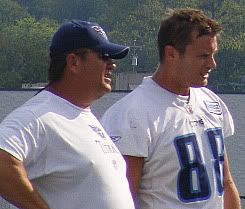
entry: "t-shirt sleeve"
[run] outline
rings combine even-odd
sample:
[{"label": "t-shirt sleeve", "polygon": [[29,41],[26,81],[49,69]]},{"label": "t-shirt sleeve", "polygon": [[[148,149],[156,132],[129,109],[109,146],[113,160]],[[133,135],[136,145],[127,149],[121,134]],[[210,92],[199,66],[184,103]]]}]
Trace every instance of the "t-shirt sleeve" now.
[{"label": "t-shirt sleeve", "polygon": [[0,125],[0,149],[1,149],[9,153],[21,161],[26,165],[32,161],[38,160],[39,155],[45,147],[45,143],[42,139],[43,139],[43,127],[41,122],[31,113],[27,111],[15,111],[8,116]]},{"label": "t-shirt sleeve", "polygon": [[142,114],[136,109],[126,110],[122,110],[115,108],[111,108],[102,116],[101,122],[104,128],[115,144],[123,155],[126,155],[140,157],[148,157],[149,153],[149,144],[151,140],[150,134],[144,114]]}]

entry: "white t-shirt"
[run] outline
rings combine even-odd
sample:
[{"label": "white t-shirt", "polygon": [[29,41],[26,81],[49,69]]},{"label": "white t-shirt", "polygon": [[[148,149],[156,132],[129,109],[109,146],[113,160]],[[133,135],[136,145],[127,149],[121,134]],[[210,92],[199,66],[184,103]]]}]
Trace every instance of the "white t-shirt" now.
[{"label": "white t-shirt", "polygon": [[126,165],[124,160],[119,152],[89,108],[85,109],[80,108],[61,98],[47,91],[43,91],[32,98],[22,106],[10,114],[0,125],[0,148],[8,152],[23,162],[29,178],[45,200],[52,209],[133,209],[134,207],[132,198],[130,193],[126,176]]},{"label": "white t-shirt", "polygon": [[234,131],[234,127],[232,118],[227,108],[218,96],[206,88],[191,88],[190,98],[189,103],[187,97],[176,95],[160,87],[150,77],[146,77],[142,84],[107,110],[103,117],[101,122],[107,132],[119,149],[123,155],[135,156],[144,158],[144,166],[138,195],[136,200],[139,209],[185,209],[189,208],[202,209],[223,209],[223,175],[224,147],[223,138],[232,135]]}]

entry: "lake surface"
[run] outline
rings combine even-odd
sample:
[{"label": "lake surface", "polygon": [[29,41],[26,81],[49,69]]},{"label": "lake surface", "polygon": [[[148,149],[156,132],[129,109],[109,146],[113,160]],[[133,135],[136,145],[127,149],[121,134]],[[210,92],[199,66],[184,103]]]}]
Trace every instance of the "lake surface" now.
[{"label": "lake surface", "polygon": [[[245,94],[220,94],[221,99],[225,102],[229,109],[233,117],[235,125],[235,135],[226,139],[225,142],[229,158],[231,171],[239,191],[241,196],[245,196],[245,168],[244,164],[245,158]],[[0,121],[9,113],[16,108],[22,104],[30,98],[37,92],[33,91],[0,91]],[[100,118],[108,107],[115,103],[119,99],[128,93],[118,93],[114,92],[106,95],[92,105],[92,110],[97,117]],[[245,208],[245,200],[242,199],[243,208]],[[7,206],[2,208],[0,203],[0,209],[7,209]]]}]

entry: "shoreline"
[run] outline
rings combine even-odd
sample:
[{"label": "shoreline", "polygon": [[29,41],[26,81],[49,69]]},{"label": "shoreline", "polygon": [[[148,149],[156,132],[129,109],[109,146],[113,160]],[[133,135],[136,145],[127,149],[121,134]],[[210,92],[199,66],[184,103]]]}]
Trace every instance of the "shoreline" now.
[{"label": "shoreline", "polygon": [[[44,88],[38,88],[32,87],[34,88],[0,88],[0,91],[39,91],[43,89]],[[237,92],[231,91],[215,91],[211,90],[215,93],[218,94],[245,94],[245,91],[240,91],[242,92],[238,91]],[[112,90],[112,93],[128,93],[132,91],[133,90]]]}]

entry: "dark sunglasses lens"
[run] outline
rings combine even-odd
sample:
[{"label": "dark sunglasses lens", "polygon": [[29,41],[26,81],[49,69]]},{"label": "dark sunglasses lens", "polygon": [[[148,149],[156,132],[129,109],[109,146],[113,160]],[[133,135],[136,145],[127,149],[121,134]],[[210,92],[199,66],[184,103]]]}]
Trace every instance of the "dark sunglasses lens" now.
[{"label": "dark sunglasses lens", "polygon": [[100,56],[102,60],[107,61],[111,58],[107,55],[103,55],[103,54]]}]

